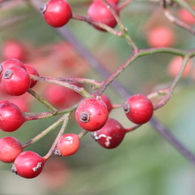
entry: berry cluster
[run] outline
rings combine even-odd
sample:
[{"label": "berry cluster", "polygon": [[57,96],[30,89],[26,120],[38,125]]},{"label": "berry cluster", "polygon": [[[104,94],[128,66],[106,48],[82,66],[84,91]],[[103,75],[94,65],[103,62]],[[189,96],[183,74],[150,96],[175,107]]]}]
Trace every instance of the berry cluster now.
[{"label": "berry cluster", "polygon": [[[112,149],[118,147],[122,142],[127,134],[144,124],[150,121],[153,116],[154,111],[162,107],[168,102],[177,83],[180,78],[189,75],[192,69],[192,62],[190,58],[195,55],[195,51],[184,52],[172,49],[167,49],[166,51],[175,54],[181,54],[170,62],[168,69],[170,76],[175,78],[169,87],[158,90],[147,95],[140,93],[129,96],[126,101],[119,104],[113,104],[109,96],[103,92],[108,88],[111,82],[137,58],[145,55],[149,55],[153,52],[165,52],[164,47],[169,47],[174,45],[176,40],[173,31],[167,26],[159,26],[151,28],[146,32],[148,45],[156,49],[142,50],[138,48],[129,35],[120,18],[120,13],[129,3],[128,1],[123,4],[118,0],[93,0],[88,7],[87,13],[87,17],[74,14],[71,5],[65,0],[49,0],[41,9],[42,16],[45,22],[51,26],[56,28],[63,27],[72,19],[84,21],[91,25],[96,30],[112,33],[116,36],[124,38],[130,46],[133,54],[112,74],[102,82],[98,82],[92,79],[77,77],[66,77],[40,76],[36,68],[28,63],[22,63],[25,61],[24,48],[20,43],[12,40],[5,44],[2,56],[4,61],[0,65],[0,85],[3,92],[9,96],[15,96],[19,97],[28,93],[44,105],[49,111],[45,112],[35,113],[25,112],[13,102],[8,100],[4,100],[0,101],[0,129],[5,132],[12,132],[17,130],[25,123],[32,120],[38,120],[55,116],[59,116],[58,120],[35,137],[23,144],[17,138],[9,136],[0,139],[0,161],[7,163],[13,163],[12,171],[22,177],[27,178],[33,178],[37,176],[41,173],[46,162],[53,154],[59,156],[69,156],[78,152],[81,144],[81,140],[87,133],[91,133],[93,139],[102,147],[108,149]],[[39,140],[60,125],[61,125],[59,132],[49,151],[45,156],[41,156],[37,153],[33,151],[24,151],[25,148]],[[109,114],[114,110],[122,109],[125,117],[129,120],[129,127],[125,128],[120,120],[114,118]],[[68,123],[70,119],[70,115],[74,117],[76,123],[81,131],[76,133],[65,133]],[[33,87],[45,82],[43,94],[36,93]],[[59,44],[57,48],[53,48],[55,55],[60,56],[60,47]],[[160,96],[154,103],[151,99]],[[179,17],[183,17],[183,12],[181,12]],[[10,56],[10,50],[15,54]],[[119,30],[114,29],[118,24]],[[72,69],[68,66],[67,70]],[[64,52],[61,54],[64,58]]]}]

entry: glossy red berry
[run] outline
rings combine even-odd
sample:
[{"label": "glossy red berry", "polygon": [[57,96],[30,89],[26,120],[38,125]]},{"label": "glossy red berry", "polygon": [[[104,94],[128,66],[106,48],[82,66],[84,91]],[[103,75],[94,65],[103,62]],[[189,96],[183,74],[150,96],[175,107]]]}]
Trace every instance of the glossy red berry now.
[{"label": "glossy red berry", "polygon": [[[36,69],[32,66],[28,64],[24,64],[26,70],[28,74],[35,75],[35,76],[39,76],[39,75]],[[35,80],[31,79],[30,82],[31,80],[30,87],[30,88],[34,87],[36,85],[37,81],[38,80]]]},{"label": "glossy red berry", "polygon": [[145,96],[140,94],[135,94],[128,99],[124,105],[124,110],[127,117],[130,121],[136,124],[143,124],[149,121],[151,118],[153,114],[153,105],[151,101]]},{"label": "glossy red berry", "polygon": [[20,153],[15,160],[13,165],[12,168],[12,172],[13,172],[22,177],[27,178],[33,178],[39,175],[41,172],[43,168],[45,161],[45,159],[36,153],[31,151],[25,151],[21,153]]},{"label": "glossy red berry", "polygon": [[18,66],[24,69],[25,69],[25,66],[24,65],[20,60],[16,59],[10,59],[6,60],[2,63],[0,65],[0,73],[2,74],[0,74],[2,78],[3,73],[8,69],[14,66]]},{"label": "glossy red berry", "polygon": [[66,134],[62,136],[61,137],[58,142],[56,149],[54,153],[59,156],[67,156],[75,154],[79,149],[80,147],[80,137],[79,139],[78,135],[74,134]]},{"label": "glossy red berry", "polygon": [[19,41],[15,40],[10,40],[6,41],[3,45],[2,52],[2,57],[4,60],[11,59],[17,59],[22,61],[25,60],[26,56],[26,49],[24,45]]},{"label": "glossy red berry", "polygon": [[30,76],[29,76],[28,72],[24,69],[18,66],[12,66],[3,73],[1,81],[2,87],[2,88],[7,94],[15,96],[18,96],[23,94],[26,93],[30,86],[31,82]]},{"label": "glossy red berry", "polygon": [[55,27],[61,27],[68,23],[72,16],[72,12],[71,7],[67,1],[65,0],[51,0],[47,2],[42,9],[43,16],[45,20],[50,26]]},{"label": "glossy red berry", "polygon": [[[106,4],[101,1],[95,1],[89,6],[88,11],[88,15],[89,19],[95,22],[99,22],[104,24],[112,28],[114,28],[115,27],[117,23],[115,19],[115,18],[112,13],[106,5]],[[119,14],[119,11],[117,7],[114,3],[110,3],[110,4],[115,11]],[[101,28],[96,25],[94,25],[95,28],[99,30],[105,31],[105,30]]]},{"label": "glossy red berry", "polygon": [[125,136],[126,132],[122,125],[116,120],[112,118],[109,118],[106,123],[102,128],[95,132],[93,132],[92,136],[98,143],[100,145],[105,148],[109,149],[116,148],[123,140]]},{"label": "glossy red berry", "polygon": [[95,131],[101,128],[106,122],[108,118],[108,114],[109,114],[108,110],[104,102],[100,100],[94,98],[90,98],[88,99],[84,99],[79,105],[76,110],[75,116],[76,118],[77,123],[81,126],[80,127],[87,131]]},{"label": "glossy red berry", "polygon": [[19,108],[14,104],[8,101],[1,101],[0,104],[0,129],[7,132],[12,132],[18,129],[26,120],[23,114]]},{"label": "glossy red berry", "polygon": [[0,139],[0,161],[7,163],[9,163],[14,162],[14,161],[18,155],[22,152],[23,148],[21,144],[16,138],[12,137],[4,137]]}]

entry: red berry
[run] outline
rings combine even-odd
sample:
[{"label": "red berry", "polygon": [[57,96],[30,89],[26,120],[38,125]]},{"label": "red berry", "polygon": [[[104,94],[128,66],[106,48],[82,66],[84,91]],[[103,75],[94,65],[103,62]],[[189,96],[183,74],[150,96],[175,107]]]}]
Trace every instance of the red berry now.
[{"label": "red berry", "polygon": [[14,66],[18,66],[24,69],[25,69],[25,67],[23,63],[19,60],[15,59],[9,59],[7,60],[2,63],[1,62],[0,68],[1,76],[2,78],[3,73],[8,69]]},{"label": "red berry", "polygon": [[67,156],[75,154],[79,149],[80,147],[80,137],[79,139],[78,135],[74,134],[66,134],[62,136],[61,137],[58,142],[56,149],[54,153],[59,156]]},{"label": "red berry", "polygon": [[122,125],[116,120],[111,118],[109,118],[104,126],[100,129],[92,134],[93,138],[103,147],[109,149],[116,148],[121,143],[125,136],[126,132]]},{"label": "red berry", "polygon": [[21,144],[16,138],[12,137],[4,137],[0,139],[0,161],[7,163],[9,163],[14,162],[14,161],[18,155],[22,152],[23,148]]},{"label": "red berry", "polygon": [[[29,73],[27,74],[36,75],[34,76],[39,76],[39,75],[36,69],[32,66],[28,64],[24,64],[25,67],[27,72]],[[36,85],[37,81],[32,79],[31,80],[30,88],[34,87]]]},{"label": "red berry", "polygon": [[0,104],[0,129],[7,132],[11,132],[17,130],[26,120],[23,114],[19,108],[14,104],[8,101],[1,101]]},{"label": "red berry", "polygon": [[[89,7],[88,11],[88,15],[89,19],[95,22],[99,22],[104,24],[112,28],[114,28],[115,27],[117,23],[115,19],[115,18],[112,13],[106,5],[106,4],[101,1],[94,1]],[[110,4],[115,11],[119,14],[119,11],[115,4],[111,3]],[[101,28],[96,25],[94,25],[95,28],[102,31],[106,31],[105,30]]]},{"label": "red berry", "polygon": [[6,70],[5,71],[3,75],[1,80],[2,88],[6,93],[10,95],[17,96],[24,94],[29,89],[31,82],[28,72],[24,69],[20,67],[16,66],[13,66]]},{"label": "red berry", "polygon": [[95,131],[101,128],[106,122],[108,118],[108,115],[109,113],[105,104],[103,101],[94,98],[90,98],[82,101],[77,108],[76,111],[75,115],[77,123],[85,130],[88,131]]},{"label": "red berry", "polygon": [[25,60],[26,54],[26,49],[22,43],[16,40],[9,40],[5,42],[2,49],[2,58],[6,60],[9,59],[17,59],[22,61]]},{"label": "red berry", "polygon": [[43,16],[45,20],[50,26],[55,27],[61,27],[68,23],[72,16],[72,11],[70,6],[68,2],[64,0],[49,0],[45,5],[42,10]]},{"label": "red berry", "polygon": [[27,178],[33,178],[39,175],[41,172],[43,168],[45,161],[45,159],[36,153],[31,151],[25,151],[21,153],[20,153],[15,160],[13,165],[12,168],[12,172],[13,172],[22,177]]},{"label": "red berry", "polygon": [[163,47],[168,47],[172,46],[175,42],[175,34],[172,29],[168,28],[170,27],[163,26],[160,26],[156,27],[150,30],[150,32],[148,34],[147,38],[148,44],[152,47],[156,48]]},{"label": "red berry", "polygon": [[153,114],[153,105],[151,101],[145,96],[140,94],[136,94],[136,95],[131,96],[126,102],[124,105],[124,110],[127,117],[130,121],[136,124],[142,124],[148,122],[151,118]]}]

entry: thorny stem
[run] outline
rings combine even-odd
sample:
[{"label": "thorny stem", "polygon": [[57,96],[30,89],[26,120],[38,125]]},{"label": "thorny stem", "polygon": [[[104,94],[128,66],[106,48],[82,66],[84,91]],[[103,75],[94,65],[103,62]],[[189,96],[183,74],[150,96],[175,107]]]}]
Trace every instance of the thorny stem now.
[{"label": "thorny stem", "polygon": [[69,115],[71,114],[66,114],[61,118],[63,119],[63,123],[61,128],[50,149],[48,152],[43,158],[47,160],[52,154],[54,150],[55,149],[58,142],[60,138],[63,134],[67,126],[69,119]]}]

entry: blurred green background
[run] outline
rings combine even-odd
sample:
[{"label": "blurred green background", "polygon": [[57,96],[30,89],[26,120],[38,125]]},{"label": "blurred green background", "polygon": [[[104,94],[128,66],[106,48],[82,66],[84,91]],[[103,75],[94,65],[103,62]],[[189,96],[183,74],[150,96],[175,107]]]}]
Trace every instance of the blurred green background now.
[{"label": "blurred green background", "polygon": [[[88,133],[81,141],[81,148],[75,155],[61,158],[52,157],[49,168],[45,168],[42,174],[34,179],[24,179],[10,172],[11,164],[0,163],[0,195],[29,195],[33,194],[42,195],[85,195],[98,195],[102,194],[115,195],[194,195],[195,187],[195,167],[157,133],[155,129],[148,123],[135,131],[127,134],[121,145],[117,149],[107,150],[98,145]],[[42,49],[58,42],[64,41],[54,29],[46,24],[41,16],[27,2],[18,0],[17,2],[5,2],[1,8],[0,19],[1,23],[0,32],[0,38],[1,46],[6,40],[13,39],[19,40],[28,46],[29,54],[28,63],[41,61],[36,68],[41,76],[57,76],[55,60],[51,62],[49,56],[44,56],[45,61],[36,56],[41,56]],[[195,103],[194,81],[190,76],[181,80],[169,103],[161,109],[155,112],[154,116],[161,122],[191,151],[195,153],[195,124],[194,120],[195,112]],[[154,2],[137,2],[132,3],[121,12],[121,18],[128,30],[131,37],[140,48],[148,48],[145,34],[146,26],[157,22],[170,25],[176,36],[175,47],[182,49],[190,49],[195,47],[194,36],[169,22],[164,16],[159,4]],[[131,54],[131,50],[125,41],[110,34],[97,31],[89,25],[78,21],[72,20],[66,25],[82,44],[91,51],[94,56],[103,63],[106,69],[112,72],[124,62]],[[142,93],[147,94],[168,85],[172,80],[167,73],[167,66],[173,55],[169,54],[148,55],[137,60],[119,76],[118,80],[129,90],[133,93]],[[24,143],[42,131],[55,121],[56,117],[54,118],[28,122],[23,125],[18,131],[11,133],[0,132],[0,137],[9,136],[14,136]],[[42,155],[46,154],[57,134],[57,129],[25,150],[32,150]],[[69,0],[74,13],[86,16],[87,11],[90,1],[78,0]],[[111,111],[111,116],[119,120],[124,127],[128,127],[132,125],[125,117],[121,108]],[[109,87],[106,92],[114,104],[124,103],[125,98]],[[47,110],[38,101],[32,100],[30,107],[30,112],[42,112]],[[97,71],[87,68],[82,76],[102,81],[101,75],[98,75]],[[72,116],[66,132],[78,133],[81,131]],[[44,87],[39,82],[36,91],[41,94]],[[80,58],[79,54],[75,54],[75,58],[78,59],[78,68],[82,68],[79,62]],[[65,77],[67,77],[68,67],[64,67]],[[50,74],[55,71],[55,75]]]}]

